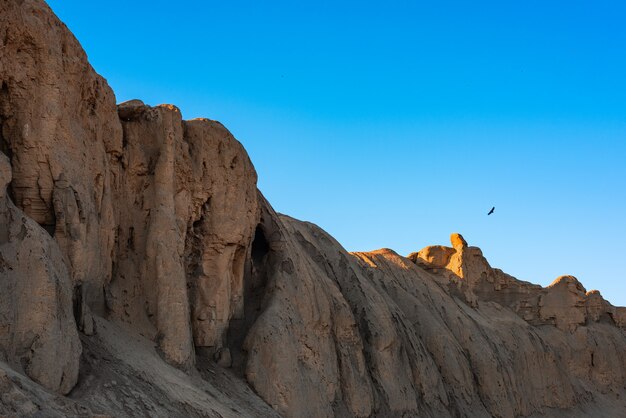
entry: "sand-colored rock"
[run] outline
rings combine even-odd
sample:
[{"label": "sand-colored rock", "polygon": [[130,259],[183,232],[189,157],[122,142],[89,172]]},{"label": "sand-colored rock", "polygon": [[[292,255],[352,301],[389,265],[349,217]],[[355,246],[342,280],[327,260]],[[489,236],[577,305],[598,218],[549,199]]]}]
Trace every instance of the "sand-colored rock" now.
[{"label": "sand-colored rock", "polygon": [[[70,274],[75,284],[84,284],[85,300],[98,312],[105,311],[102,286],[110,280],[112,267],[111,254],[114,236],[113,207],[110,198],[110,164],[119,157],[122,147],[122,130],[116,115],[115,98],[104,79],[93,71],[79,43],[43,2],[33,0],[19,1],[11,0],[0,2],[0,150],[10,157],[14,176],[10,189],[16,205],[51,234],[66,230],[66,234],[55,236],[63,253],[71,262]],[[56,185],[63,184],[64,192]],[[58,198],[55,205],[55,191]]]},{"label": "sand-colored rock", "polygon": [[250,250],[251,239],[258,216],[256,200],[256,174],[243,148],[220,123],[206,119],[183,121],[179,110],[170,104],[153,107],[134,101],[119,106],[124,132],[123,164],[119,171],[115,199],[120,206],[117,231],[114,278],[107,288],[109,305],[113,317],[131,324],[143,335],[160,342],[160,346],[167,359],[176,364],[188,367],[194,362],[194,346],[209,347],[214,351],[222,347],[230,318],[241,316],[243,308],[242,290],[244,261]]},{"label": "sand-colored rock", "polygon": [[453,248],[458,251],[462,251],[464,249],[468,247],[468,245],[466,241],[461,234],[456,233],[452,233],[450,237],[450,240]]},{"label": "sand-colored rock", "polygon": [[433,268],[445,268],[449,263],[451,257],[457,251],[453,248],[438,245],[436,246],[430,246],[425,248],[418,253],[413,253],[412,255],[414,260],[422,260],[426,262],[426,266]]},{"label": "sand-colored rock", "polygon": [[107,302],[113,317],[131,324],[143,335],[158,341],[165,358],[175,364],[187,367],[193,365],[194,357],[191,329],[189,325],[189,309],[186,279],[183,260],[186,225],[185,219],[179,219],[176,209],[176,196],[180,188],[176,183],[176,157],[182,146],[182,120],[179,110],[170,106],[162,106],[155,108],[146,108],[146,112],[134,119],[124,122],[124,147],[122,157],[123,164],[118,173],[117,189],[114,196],[119,208],[116,244],[114,258],[116,265],[111,283],[107,288]]},{"label": "sand-colored rock", "polygon": [[[538,328],[523,320],[513,308],[475,296],[468,302],[453,288],[469,279],[474,285],[465,289],[487,295],[487,286],[480,281],[488,273],[491,294],[497,295],[496,284],[504,294],[502,301],[512,301],[520,295],[524,298],[540,287],[520,282],[514,287],[515,279],[489,267],[476,247],[458,246],[462,253],[454,266],[463,278],[448,270],[425,269],[388,249],[367,253],[348,254],[328,235],[313,225],[275,214],[269,208],[263,214],[263,225],[269,240],[264,310],[246,338],[247,361],[246,376],[257,392],[285,416],[513,416],[539,414],[547,408],[576,414],[576,406],[587,402],[586,387],[600,388],[598,394],[616,399],[623,390],[626,374],[626,364],[615,355],[626,350],[625,334],[612,324],[581,325],[573,331],[550,318],[548,328]],[[611,373],[601,372],[596,376],[597,360],[590,364],[589,346],[592,339],[606,340],[606,355],[615,366]],[[273,350],[275,346],[290,347],[298,361]],[[545,294],[561,303],[554,290],[547,289]],[[453,250],[436,249],[421,254],[449,253]],[[280,268],[288,259],[290,267],[286,275]],[[337,320],[349,328],[337,329]],[[325,391],[314,390],[320,384]]]},{"label": "sand-colored rock", "polygon": [[540,296],[539,304],[540,308],[539,313],[542,321],[549,322],[553,321],[556,326],[562,329],[574,331],[578,325],[586,324],[587,314],[585,305],[586,291],[579,281],[574,276],[561,276],[554,281],[548,288],[546,293]]},{"label": "sand-colored rock", "polygon": [[591,290],[586,293],[585,300],[585,306],[586,312],[585,317],[594,322],[613,322],[617,324],[616,312],[616,308],[603,298],[601,294],[598,290]]},{"label": "sand-colored rock", "polygon": [[63,393],[70,392],[77,380],[81,348],[72,311],[72,282],[57,244],[40,226],[13,205],[6,192],[6,187],[11,178],[11,168],[7,157],[0,153],[0,359],[49,389]]},{"label": "sand-colored rock", "polygon": [[241,146],[220,123],[206,120],[183,122],[179,111],[173,106],[150,107],[138,100],[123,103],[116,109],[114,95],[104,80],[92,70],[78,42],[42,1],[10,1],[0,4],[1,39],[0,54],[0,149],[9,155],[15,176],[9,190],[19,207],[53,236],[62,251],[75,291],[69,290],[79,301],[79,324],[82,332],[93,333],[92,314],[105,315],[133,324],[137,331],[158,342],[167,361],[187,367],[194,363],[194,339],[199,346],[222,347],[229,319],[242,313],[243,266],[257,219],[256,198],[256,174]]},{"label": "sand-colored rock", "polygon": [[626,329],[626,307],[616,307],[615,310],[615,315],[613,318],[618,326],[619,326],[623,329]]},{"label": "sand-colored rock", "polygon": [[438,417],[619,416],[626,408],[626,308],[614,307],[596,291],[587,292],[577,279],[565,275],[546,288],[518,280],[490,266],[479,248],[470,246],[460,234],[451,234],[451,246],[429,246],[405,258],[389,249],[351,254],[320,228],[276,213],[256,188],[256,173],[242,145],[218,122],[206,119],[186,121],[173,105],[150,106],[137,99],[116,105],[112,91],[90,66],[78,42],[41,0],[7,0],[0,4],[0,150],[11,158],[0,161],[0,414],[64,416],[218,416],[359,417],[434,416]]},{"label": "sand-colored rock", "polygon": [[[443,277],[452,294],[459,294],[469,305],[476,306],[481,301],[491,301],[510,308],[527,321],[535,325],[547,324],[556,325],[558,328],[572,332],[579,326],[590,322],[603,322],[621,326],[617,309],[608,302],[596,291],[587,292],[580,282],[574,276],[561,276],[546,288],[518,280],[497,269],[491,267],[478,248],[459,244],[458,234],[452,234],[451,241],[455,248],[437,246],[424,248],[408,257],[418,265]],[[434,259],[429,255],[433,252],[451,254],[446,265],[442,266],[441,259]]]},{"label": "sand-colored rock", "polygon": [[259,218],[256,183],[257,175],[244,149],[225,127],[218,122],[205,119],[195,119],[184,123],[185,140],[189,145],[189,164],[193,170],[188,177],[190,206],[190,217],[185,252],[192,309],[192,324],[196,346],[218,349],[224,345],[229,322],[232,318],[241,319],[244,313],[243,286],[245,260],[250,258],[252,240]]}]

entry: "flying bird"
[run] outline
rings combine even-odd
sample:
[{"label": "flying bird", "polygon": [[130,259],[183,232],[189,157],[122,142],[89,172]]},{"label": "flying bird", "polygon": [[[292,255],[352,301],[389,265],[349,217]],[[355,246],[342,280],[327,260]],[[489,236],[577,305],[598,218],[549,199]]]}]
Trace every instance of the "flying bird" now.
[{"label": "flying bird", "polygon": [[495,208],[496,207],[492,207],[490,211],[489,211],[487,215],[491,215],[493,212],[494,214]]}]

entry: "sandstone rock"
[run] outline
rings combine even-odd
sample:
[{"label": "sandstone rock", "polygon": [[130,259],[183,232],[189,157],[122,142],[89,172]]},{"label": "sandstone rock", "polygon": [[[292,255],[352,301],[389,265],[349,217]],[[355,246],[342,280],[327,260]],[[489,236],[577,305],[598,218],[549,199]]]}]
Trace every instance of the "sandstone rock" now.
[{"label": "sandstone rock", "polygon": [[125,147],[122,154],[123,166],[119,171],[118,187],[115,197],[120,209],[115,260],[117,267],[108,290],[108,302],[114,317],[131,324],[143,335],[158,340],[165,357],[174,364],[189,367],[193,364],[194,345],[221,349],[230,318],[241,315],[243,303],[242,296],[243,266],[258,217],[256,206],[256,174],[243,148],[220,123],[204,119],[184,122],[178,109],[170,105],[151,107],[136,103],[124,105],[124,112],[134,105],[135,113],[123,121]]},{"label": "sandstone rock", "polygon": [[6,361],[17,370],[21,371],[50,390],[68,393],[77,381],[81,348],[72,311],[72,283],[57,244],[42,228],[13,205],[6,192],[6,187],[12,176],[8,159],[4,154],[0,155],[0,361]]},{"label": "sandstone rock", "polygon": [[[43,1],[21,1],[11,0],[0,3],[0,33],[2,40],[0,51],[0,150],[10,157],[14,178],[10,188],[15,204],[52,235],[63,230],[63,235],[55,236],[65,257],[70,260],[69,273],[75,283],[85,282],[84,290],[87,304],[100,313],[104,312],[103,285],[110,280],[112,265],[111,255],[115,229],[111,196],[110,166],[120,155],[122,148],[122,131],[116,112],[114,95],[104,79],[94,72],[77,40],[54,15]],[[55,205],[55,190],[58,198]]]},{"label": "sandstone rock", "polygon": [[[521,317],[533,325],[550,324],[571,332],[588,321],[618,324],[616,309],[597,292],[592,291],[586,294],[584,288],[577,279],[571,276],[563,276],[556,279],[549,287],[545,288],[515,279],[498,269],[492,269],[479,248],[459,245],[460,240],[454,237],[459,234],[452,234],[451,240],[459,249],[437,246],[424,248],[410,258],[418,265],[445,278],[452,294],[457,294],[472,306],[476,307],[481,300],[496,302],[513,310]],[[435,259],[431,254],[446,254]],[[447,259],[447,265],[441,264]],[[440,271],[432,268],[445,269]],[[452,255],[447,258],[447,253]]]},{"label": "sandstone rock", "polygon": [[230,351],[228,348],[224,347],[224,348],[219,349],[216,353],[214,357],[216,363],[222,367],[228,368],[232,366],[232,359]]},{"label": "sandstone rock", "polygon": [[450,237],[451,243],[454,249],[458,251],[465,249],[468,245],[463,236],[457,233],[453,233]]},{"label": "sandstone rock", "polygon": [[127,122],[140,116],[148,108],[143,101],[136,99],[117,104],[117,108],[118,114],[121,120]]},{"label": "sandstone rock", "polygon": [[416,258],[424,260],[428,266],[435,268],[445,268],[449,263],[451,257],[456,251],[455,249],[443,246],[430,246],[425,248],[418,253]]},{"label": "sandstone rock", "polygon": [[193,170],[188,176],[190,207],[190,219],[187,225],[188,231],[185,247],[185,257],[191,294],[192,320],[195,344],[199,346],[221,348],[224,344],[229,322],[232,318],[241,319],[244,311],[243,291],[244,269],[245,260],[250,257],[252,239],[259,220],[256,185],[257,175],[247,154],[239,142],[218,122],[205,119],[197,119],[185,122],[185,139],[189,145],[190,165]]},{"label": "sandstone rock", "polygon": [[615,323],[615,319],[616,310],[609,302],[604,299],[598,290],[591,290],[586,293],[585,297],[586,317],[589,320],[596,322],[601,322]]},{"label": "sandstone rock", "polygon": [[[6,161],[0,161],[0,366],[0,413],[57,415],[248,416],[454,416],[619,416],[626,407],[626,309],[613,307],[598,292],[589,292],[572,276],[563,277],[547,288],[523,282],[491,267],[478,247],[470,247],[460,234],[451,234],[452,247],[430,246],[405,258],[389,249],[349,254],[332,237],[314,225],[277,214],[256,189],[256,173],[242,145],[218,122],[206,119],[185,121],[175,105],[149,106],[137,99],[115,106],[115,98],[104,80],[91,69],[77,41],[41,0],[7,0],[0,5],[0,150],[10,156],[13,176]],[[35,381],[58,393],[68,393],[77,381],[81,348],[77,328],[85,348],[80,380],[68,399],[41,389]]]},{"label": "sandstone rock", "polygon": [[540,316],[545,322],[554,321],[555,325],[561,329],[573,331],[577,326],[585,323],[586,319],[585,296],[586,290],[574,276],[560,276],[547,288],[547,292],[541,297],[540,304]]},{"label": "sandstone rock", "polygon": [[[589,384],[616,394],[624,384],[625,363],[614,358],[612,353],[624,352],[625,335],[616,327],[581,326],[587,334],[585,340],[565,326],[553,321],[559,327],[535,328],[518,316],[514,308],[490,302],[498,297],[482,299],[473,307],[455,298],[437,277],[390,250],[348,254],[330,237],[313,225],[277,215],[267,206],[262,215],[263,234],[268,240],[265,268],[266,280],[261,313],[245,339],[247,378],[256,391],[282,414],[288,416],[396,416],[400,415],[465,416],[517,416],[538,413],[545,408],[575,408],[585,394],[578,389]],[[464,277],[456,276],[456,284],[472,283],[481,295],[504,293],[503,299],[515,307],[518,298],[531,300],[540,287],[520,282],[489,266],[478,249],[466,246],[458,262],[469,260],[471,267],[457,266]],[[580,361],[588,358],[589,338],[606,339],[608,356],[617,369],[610,373],[594,374],[599,365]],[[295,354],[285,355],[274,347],[288,347]],[[287,262],[292,267],[285,273],[281,266]],[[337,321],[347,327],[337,329]],[[320,386],[327,390],[314,390]]]},{"label": "sandstone rock", "polygon": [[[247,354],[245,373],[247,380],[262,398],[283,416],[332,416],[335,412],[349,416],[366,416],[372,413],[374,407],[373,378],[368,374],[363,342],[359,336],[354,316],[334,279],[328,276],[330,266],[324,262],[323,255],[318,248],[310,244],[300,232],[291,226],[290,218],[278,216],[264,201],[260,229],[255,236],[254,251],[249,273],[249,283],[255,283],[256,290],[247,291],[246,295],[253,295],[257,308],[245,314],[253,317],[252,326],[246,336],[243,348]],[[389,388],[394,403],[407,402],[406,396]],[[386,369],[384,359],[377,369],[381,373],[392,374],[394,370]],[[380,313],[389,323],[390,318],[384,305],[379,305]],[[324,234],[324,241],[334,249],[340,246]],[[376,337],[377,344],[384,346],[389,336]],[[336,256],[348,260],[346,252],[337,252]],[[396,385],[394,380],[393,384],[400,389],[405,385],[404,380]],[[395,332],[392,326],[385,334]],[[352,280],[351,276],[345,274],[345,280]],[[381,323],[380,332],[385,327]]]},{"label": "sandstone rock", "polygon": [[[111,295],[115,295],[119,285],[123,289],[133,285],[132,299],[108,300],[112,305],[114,314],[119,314],[120,318],[139,325],[138,329],[143,331],[144,323],[154,326],[149,329],[157,340],[167,360],[182,366],[192,366],[194,354],[191,331],[189,324],[189,307],[187,295],[187,286],[183,262],[185,223],[181,225],[176,212],[176,194],[181,188],[176,182],[176,157],[182,145],[182,119],[178,109],[168,106],[161,106],[148,111],[145,125],[134,119],[132,126],[124,125],[124,138],[127,145],[123,155],[129,166],[119,174],[122,180],[119,200],[127,205],[124,216],[120,216],[120,229],[126,232],[127,240],[118,240],[118,261],[125,264],[116,273],[110,287]],[[138,312],[117,312],[116,307],[119,302],[142,307]],[[130,255],[132,263],[124,263]],[[142,222],[148,213],[148,219]]]},{"label": "sandstone rock", "polygon": [[37,407],[11,380],[7,375],[5,371],[0,370],[0,413],[4,416],[14,415],[21,416],[31,416],[40,410]]},{"label": "sandstone rock", "polygon": [[[116,112],[114,96],[104,80],[94,72],[75,38],[42,1],[10,1],[0,4],[0,21],[3,32],[0,54],[0,149],[10,154],[15,175],[9,190],[25,213],[45,228],[57,240],[80,302],[78,323],[84,332],[92,333],[91,314],[106,315],[132,324],[137,331],[158,342],[167,361],[189,368],[193,362],[193,336],[200,346],[221,347],[230,317],[241,315],[243,266],[257,219],[256,200],[256,175],[243,148],[220,123],[207,120],[183,122],[179,111],[171,105],[151,108],[136,100],[121,104]],[[190,305],[193,315],[193,335],[190,323]],[[187,284],[191,289],[191,304],[187,292]]]},{"label": "sandstone rock", "polygon": [[626,329],[626,307],[616,307],[615,310],[615,314],[614,319],[617,325],[623,329]]}]

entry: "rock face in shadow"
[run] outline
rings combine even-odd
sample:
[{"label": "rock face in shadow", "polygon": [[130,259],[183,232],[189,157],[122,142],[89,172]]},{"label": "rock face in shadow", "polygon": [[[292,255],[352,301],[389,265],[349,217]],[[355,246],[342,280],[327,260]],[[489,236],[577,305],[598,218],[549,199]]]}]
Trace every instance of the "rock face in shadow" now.
[{"label": "rock face in shadow", "polygon": [[168,361],[186,367],[193,366],[195,346],[217,351],[224,346],[229,320],[243,315],[243,272],[258,217],[256,183],[256,174],[243,148],[220,123],[206,119],[183,121],[179,109],[169,105],[150,107],[138,101],[119,105],[119,113],[124,133],[122,164],[116,174],[118,181],[114,199],[121,205],[118,219],[112,283],[106,288],[111,316],[132,325],[141,334],[158,342]]},{"label": "rock face in shadow", "polygon": [[388,249],[350,254],[320,228],[276,213],[256,188],[257,175],[243,147],[220,122],[204,119],[185,121],[175,105],[148,106],[138,99],[115,105],[115,97],[105,81],[93,71],[76,39],[41,0],[8,0],[0,3],[0,342],[0,414],[201,416],[280,415],[289,417],[446,416],[504,417],[525,416],[619,416],[626,408],[626,308],[614,307],[596,291],[588,292],[576,278],[565,275],[546,288],[518,280],[490,266],[479,248],[470,246],[462,236],[453,233],[450,246],[431,246],[405,258]]},{"label": "rock face in shadow", "polygon": [[35,381],[51,389],[66,394],[72,389],[77,379],[81,347],[73,315],[72,292],[72,283],[62,255],[52,238],[31,219],[13,205],[6,193],[6,187],[11,179],[11,169],[7,157],[0,153],[0,361],[7,362],[16,370],[23,372]]},{"label": "rock face in shadow", "polygon": [[10,157],[14,177],[9,189],[15,204],[52,235],[58,234],[55,238],[71,266],[70,273],[74,284],[84,284],[85,298],[99,313],[104,309],[102,286],[111,279],[111,257],[114,235],[113,203],[111,199],[110,165],[120,157],[122,146],[122,130],[116,115],[115,97],[103,78],[93,71],[80,44],[42,1],[9,1],[0,4],[0,150]]}]

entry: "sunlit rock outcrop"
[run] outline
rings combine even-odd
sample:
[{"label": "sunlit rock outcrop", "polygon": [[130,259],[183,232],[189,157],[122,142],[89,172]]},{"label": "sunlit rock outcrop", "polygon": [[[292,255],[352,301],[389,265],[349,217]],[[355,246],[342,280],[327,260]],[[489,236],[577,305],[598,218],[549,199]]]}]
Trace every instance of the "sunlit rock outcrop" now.
[{"label": "sunlit rock outcrop", "polygon": [[41,0],[8,0],[0,3],[0,328],[0,415],[224,416],[349,417],[385,416],[488,417],[541,416],[620,416],[626,408],[626,308],[614,307],[596,291],[587,291],[574,276],[562,276],[546,288],[518,280],[490,266],[479,248],[470,246],[460,234],[451,235],[452,246],[431,246],[405,257],[389,249],[351,254],[319,227],[277,213],[256,188],[257,175],[242,145],[218,122],[207,119],[184,120],[179,109],[171,105],[150,106],[136,99],[118,105],[105,80],[94,72],[76,39]]},{"label": "sunlit rock outcrop", "polygon": [[[517,416],[538,413],[545,408],[572,409],[588,394],[584,388],[595,387],[600,395],[617,400],[624,388],[626,368],[623,356],[626,345],[625,334],[609,316],[597,323],[594,318],[604,317],[605,302],[590,302],[596,309],[593,318],[586,315],[585,290],[571,277],[562,278],[546,289],[517,280],[489,266],[478,248],[468,246],[460,235],[452,234],[453,248],[431,247],[405,258],[388,249],[365,253],[347,254],[336,241],[313,225],[267,211],[264,217],[275,238],[268,246],[265,309],[248,335],[245,347],[248,353],[246,376],[257,392],[285,416],[371,416],[425,415],[440,416]],[[613,369],[598,365],[598,356],[611,359]],[[293,356],[272,350],[275,346],[292,347]],[[286,263],[290,266],[288,275],[279,268]],[[321,384],[325,391],[314,391]]]},{"label": "sunlit rock outcrop", "polygon": [[581,283],[573,276],[561,276],[546,288],[516,279],[499,270],[491,267],[478,248],[467,246],[463,237],[458,234],[451,234],[451,242],[454,248],[438,246],[428,247],[408,256],[416,264],[436,274],[442,278],[453,293],[460,292],[466,302],[476,306],[481,300],[487,302],[493,301],[510,308],[527,321],[535,325],[552,324],[563,330],[574,331],[578,326],[593,322],[601,322],[622,327],[619,313],[622,308],[615,308],[596,291],[587,292]]}]

